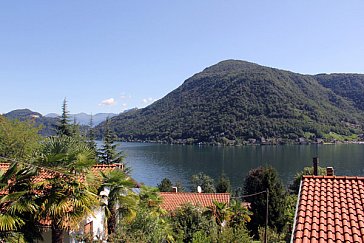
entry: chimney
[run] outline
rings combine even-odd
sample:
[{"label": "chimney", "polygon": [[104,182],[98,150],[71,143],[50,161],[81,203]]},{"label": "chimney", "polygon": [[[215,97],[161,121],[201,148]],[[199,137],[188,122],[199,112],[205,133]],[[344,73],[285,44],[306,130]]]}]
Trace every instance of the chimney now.
[{"label": "chimney", "polygon": [[334,176],[334,168],[332,167],[327,167],[326,170],[327,176]]},{"label": "chimney", "polygon": [[314,157],[313,160],[313,175],[317,176],[318,174],[318,169],[319,159],[318,157]]},{"label": "chimney", "polygon": [[178,188],[176,187],[172,187],[172,192],[177,193],[178,192]]},{"label": "chimney", "polygon": [[200,193],[202,193],[202,190],[201,186],[198,186],[197,188],[197,192]]}]

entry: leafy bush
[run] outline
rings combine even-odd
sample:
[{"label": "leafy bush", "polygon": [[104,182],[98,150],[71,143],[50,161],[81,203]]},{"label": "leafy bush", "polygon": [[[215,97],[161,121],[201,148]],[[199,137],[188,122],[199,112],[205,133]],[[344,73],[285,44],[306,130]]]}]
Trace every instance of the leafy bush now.
[{"label": "leafy bush", "polygon": [[[216,225],[211,218],[204,214],[205,209],[201,207],[195,206],[191,204],[187,204],[173,212],[171,220],[173,229],[178,240],[185,242],[192,242],[193,238],[195,233],[199,231],[206,233],[208,235],[213,234],[216,230]],[[199,232],[195,237],[199,237],[199,238],[203,237]]]},{"label": "leafy bush", "polygon": [[[272,243],[282,243],[286,242],[285,239],[286,239],[286,235],[283,233],[279,233],[275,230],[269,227],[267,227],[267,242]],[[260,227],[258,228],[259,236],[259,240],[264,243],[265,229],[264,227]]]}]

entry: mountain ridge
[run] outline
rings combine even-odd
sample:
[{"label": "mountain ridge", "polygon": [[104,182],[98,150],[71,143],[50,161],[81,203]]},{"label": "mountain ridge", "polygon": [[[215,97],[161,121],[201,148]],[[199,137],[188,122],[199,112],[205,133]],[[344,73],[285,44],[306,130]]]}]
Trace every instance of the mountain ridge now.
[{"label": "mountain ridge", "polygon": [[[23,109],[19,109],[13,110],[7,113],[3,114],[6,118],[14,120],[15,119],[22,121],[30,120],[34,121],[36,126],[41,126],[40,134],[44,136],[49,136],[56,135],[55,128],[58,122],[59,115],[55,113],[50,113],[44,116],[41,113],[32,111],[29,109],[25,108]],[[70,114],[69,117],[72,124],[75,118],[76,123],[82,126],[89,126],[91,115],[84,113],[79,113],[75,114]],[[94,126],[99,124],[104,121],[107,117],[111,117],[117,115],[113,113],[98,113],[93,116],[93,122]]]},{"label": "mountain ridge", "polygon": [[[75,119],[76,121],[76,123],[78,123],[81,125],[89,125],[91,117],[91,114],[88,114],[84,112],[80,112],[82,113],[70,114],[69,115],[69,116],[72,121]],[[107,117],[111,118],[119,114],[111,113],[97,113],[92,115],[93,123],[94,127],[95,126],[106,120]],[[60,117],[60,115],[56,113],[48,113],[50,114],[46,114],[45,117],[50,117],[55,118]]]},{"label": "mountain ridge", "polygon": [[13,120],[17,119],[21,121],[25,121],[30,120],[34,122],[35,126],[40,126],[41,128],[39,132],[42,136],[49,136],[56,135],[55,128],[56,125],[58,120],[57,118],[50,117],[46,117],[41,114],[37,112],[32,111],[29,109],[26,108],[22,109],[17,109],[4,114],[3,115],[7,118]]}]

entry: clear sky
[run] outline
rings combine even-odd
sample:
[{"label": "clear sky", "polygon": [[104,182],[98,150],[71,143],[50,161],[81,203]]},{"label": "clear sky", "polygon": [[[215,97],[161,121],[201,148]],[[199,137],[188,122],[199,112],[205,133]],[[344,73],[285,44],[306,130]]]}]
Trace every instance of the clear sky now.
[{"label": "clear sky", "polygon": [[207,67],[226,59],[236,59],[249,61],[264,65],[308,74],[342,72],[364,73],[364,0],[306,0],[302,1],[262,0],[255,1],[231,0],[185,0],[181,1],[119,0],[98,1],[94,0],[67,0],[57,1],[42,0],[12,1],[0,1],[0,80],[1,84],[0,113],[5,113],[15,109],[26,108],[45,114],[53,112],[60,113],[63,99],[67,97],[70,113],[84,112],[88,113],[111,112],[118,113],[126,109],[145,106],[155,100],[159,99],[182,84],[184,80]]}]

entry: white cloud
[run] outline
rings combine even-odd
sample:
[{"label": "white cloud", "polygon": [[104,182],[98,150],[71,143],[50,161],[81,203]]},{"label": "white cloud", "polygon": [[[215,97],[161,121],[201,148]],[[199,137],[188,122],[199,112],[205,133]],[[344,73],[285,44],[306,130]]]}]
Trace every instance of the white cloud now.
[{"label": "white cloud", "polygon": [[150,98],[145,98],[141,101],[145,104],[153,103],[155,100],[156,99]]},{"label": "white cloud", "polygon": [[123,109],[127,108],[128,105],[125,103],[124,103],[121,105]]},{"label": "white cloud", "polygon": [[114,98],[110,98],[105,100],[104,100],[99,104],[102,105],[107,106],[111,106],[116,104],[116,102]]}]

